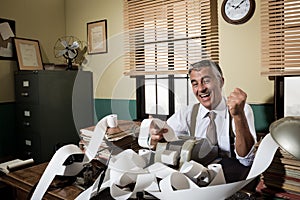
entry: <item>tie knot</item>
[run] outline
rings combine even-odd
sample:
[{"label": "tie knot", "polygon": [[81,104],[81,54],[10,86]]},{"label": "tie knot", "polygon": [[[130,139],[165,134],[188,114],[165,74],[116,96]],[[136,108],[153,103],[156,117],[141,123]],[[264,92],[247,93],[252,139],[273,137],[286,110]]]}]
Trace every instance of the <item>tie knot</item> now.
[{"label": "tie knot", "polygon": [[212,111],[211,111],[207,113],[208,117],[212,120],[214,120],[216,116],[216,113]]}]

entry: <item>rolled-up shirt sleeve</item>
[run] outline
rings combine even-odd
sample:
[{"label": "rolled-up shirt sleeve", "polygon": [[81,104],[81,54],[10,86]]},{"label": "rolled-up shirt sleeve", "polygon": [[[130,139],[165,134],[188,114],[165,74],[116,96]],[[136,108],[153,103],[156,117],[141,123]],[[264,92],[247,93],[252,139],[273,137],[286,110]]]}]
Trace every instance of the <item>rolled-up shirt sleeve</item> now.
[{"label": "rolled-up shirt sleeve", "polygon": [[171,127],[178,136],[183,135],[188,135],[190,134],[189,131],[190,117],[193,104],[189,106],[185,106],[175,113],[167,120],[167,124]]}]

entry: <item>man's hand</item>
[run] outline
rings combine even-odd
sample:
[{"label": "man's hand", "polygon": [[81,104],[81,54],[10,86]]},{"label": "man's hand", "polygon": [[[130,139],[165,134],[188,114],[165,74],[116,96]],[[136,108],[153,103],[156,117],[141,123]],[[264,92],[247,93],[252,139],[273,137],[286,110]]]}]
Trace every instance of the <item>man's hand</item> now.
[{"label": "man's hand", "polygon": [[230,114],[234,117],[234,116],[239,115],[244,113],[244,108],[247,97],[247,95],[244,91],[239,88],[235,88],[233,92],[231,92],[227,99],[227,105],[229,109]]},{"label": "man's hand", "polygon": [[159,129],[159,128],[156,124],[152,122],[150,126],[150,132],[151,140],[150,144],[153,150],[154,149],[155,149],[158,142],[163,139],[163,134],[168,132],[168,129],[162,128],[164,129]]}]

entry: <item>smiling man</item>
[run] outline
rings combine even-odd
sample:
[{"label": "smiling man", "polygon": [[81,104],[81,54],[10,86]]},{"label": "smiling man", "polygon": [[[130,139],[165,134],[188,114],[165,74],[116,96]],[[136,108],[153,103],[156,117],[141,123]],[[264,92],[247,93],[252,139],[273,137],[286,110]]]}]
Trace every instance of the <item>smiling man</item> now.
[{"label": "smiling man", "polygon": [[[254,123],[254,117],[252,109],[246,102],[247,96],[245,92],[239,88],[235,88],[226,98],[222,93],[224,84],[224,79],[222,71],[218,64],[209,60],[205,60],[192,64],[189,70],[189,74],[193,92],[198,100],[200,104],[190,105],[178,111],[167,120],[168,125],[174,130],[177,135],[186,135],[198,138],[207,138],[207,130],[211,120],[208,114],[212,111],[215,116],[213,120],[216,131],[215,142],[219,149],[219,157],[224,158],[231,158],[239,161],[244,166],[249,166],[252,164],[254,157],[254,145],[256,142],[256,135]],[[155,145],[162,139],[162,135],[168,130],[161,130],[159,133],[156,129],[151,129],[151,144]]]}]

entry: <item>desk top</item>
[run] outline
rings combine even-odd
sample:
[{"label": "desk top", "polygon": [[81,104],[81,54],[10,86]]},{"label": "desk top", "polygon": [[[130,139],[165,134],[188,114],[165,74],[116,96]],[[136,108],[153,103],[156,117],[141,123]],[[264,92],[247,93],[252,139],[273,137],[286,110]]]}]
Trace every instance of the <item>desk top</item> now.
[{"label": "desk top", "polygon": [[[7,174],[0,177],[0,181],[1,181],[15,188],[21,189],[23,191],[27,193],[31,192],[31,189],[37,184],[41,177],[48,164],[49,163],[44,163],[16,171]],[[72,185],[62,187],[64,188],[52,187],[62,182],[61,177],[56,176],[44,196],[45,199],[75,199],[83,190],[76,186]],[[129,135],[132,137],[125,137],[113,142],[117,146],[121,149],[125,149],[130,148],[135,150],[138,149],[138,145],[136,139],[133,135]],[[118,124],[119,124],[118,128],[121,130],[131,130],[136,125],[140,126],[140,123],[136,122],[122,120],[118,120]],[[89,127],[86,129],[92,130],[95,128],[93,127]]]},{"label": "desk top", "polygon": [[[39,180],[47,166],[48,163],[44,163],[37,165],[9,173],[0,177],[0,181],[12,186],[13,187],[18,188],[24,191],[29,193],[32,188]],[[44,198],[49,199],[74,199],[83,191],[80,188],[73,185],[69,185],[62,188],[50,189],[48,188],[47,192],[44,196]],[[53,181],[50,187],[58,182],[57,181],[57,176]]]}]

